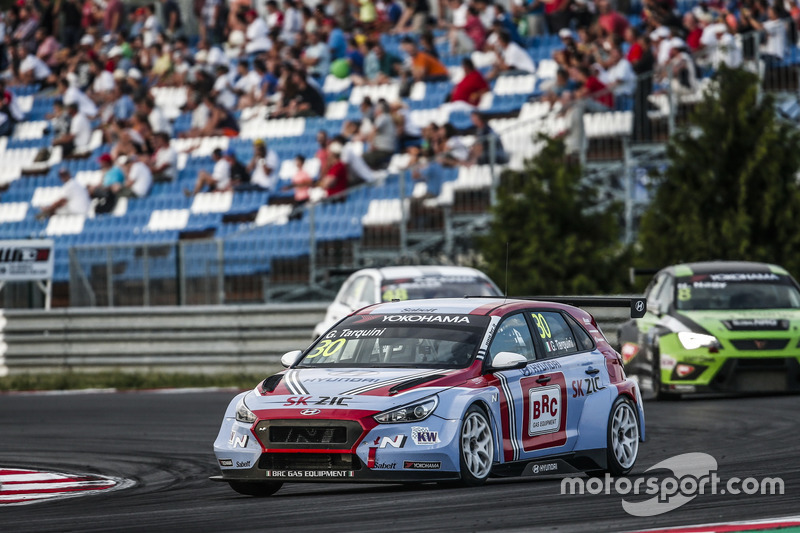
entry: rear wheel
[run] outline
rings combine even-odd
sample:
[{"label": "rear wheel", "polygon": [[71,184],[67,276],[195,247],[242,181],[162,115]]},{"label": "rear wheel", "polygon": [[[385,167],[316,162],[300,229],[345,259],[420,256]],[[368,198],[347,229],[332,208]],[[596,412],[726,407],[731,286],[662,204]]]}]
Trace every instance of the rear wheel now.
[{"label": "rear wheel", "polygon": [[461,480],[462,485],[475,486],[482,485],[490,475],[494,459],[494,441],[490,423],[488,418],[484,411],[473,404],[467,411],[461,426],[460,441],[460,458]]},{"label": "rear wheel", "polygon": [[638,456],[639,440],[639,429],[638,420],[635,408],[628,398],[620,396],[615,401],[612,407],[607,426],[607,472],[614,476],[627,474],[633,467]]},{"label": "rear wheel", "polygon": [[265,497],[270,496],[279,490],[283,483],[278,481],[258,482],[251,482],[229,481],[230,487],[236,492],[240,494],[257,497]]}]

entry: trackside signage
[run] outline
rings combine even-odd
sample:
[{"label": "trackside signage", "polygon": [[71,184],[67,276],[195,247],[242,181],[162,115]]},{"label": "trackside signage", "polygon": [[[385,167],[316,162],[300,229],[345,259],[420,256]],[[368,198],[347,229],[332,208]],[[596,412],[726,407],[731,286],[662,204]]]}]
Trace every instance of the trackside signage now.
[{"label": "trackside signage", "polygon": [[0,282],[13,281],[46,281],[52,278],[54,265],[53,240],[6,240],[0,242]]}]

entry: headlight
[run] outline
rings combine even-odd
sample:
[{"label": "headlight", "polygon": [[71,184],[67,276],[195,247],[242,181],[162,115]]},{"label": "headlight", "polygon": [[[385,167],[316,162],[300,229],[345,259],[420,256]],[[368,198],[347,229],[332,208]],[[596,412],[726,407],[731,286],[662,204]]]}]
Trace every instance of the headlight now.
[{"label": "headlight", "polygon": [[416,422],[423,420],[429,416],[434,411],[438,404],[438,399],[435,395],[434,397],[415,403],[400,407],[377,414],[373,417],[378,423],[385,424],[395,423]]},{"label": "headlight", "polygon": [[244,401],[244,398],[239,400],[239,401],[236,407],[236,412],[235,419],[240,422],[251,424],[256,422],[257,418],[255,414],[247,407]]},{"label": "headlight", "polygon": [[677,335],[680,342],[685,349],[691,350],[704,347],[720,349],[720,344],[715,336],[690,332],[679,332]]}]

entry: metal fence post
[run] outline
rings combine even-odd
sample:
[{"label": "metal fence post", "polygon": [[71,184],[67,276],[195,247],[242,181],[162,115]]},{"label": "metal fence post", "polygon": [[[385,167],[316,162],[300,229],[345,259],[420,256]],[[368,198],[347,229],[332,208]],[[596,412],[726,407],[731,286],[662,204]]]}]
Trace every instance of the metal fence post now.
[{"label": "metal fence post", "polygon": [[492,207],[496,205],[497,199],[497,190],[498,182],[495,169],[497,154],[497,135],[493,133],[488,135],[489,145],[489,167],[491,180],[490,195],[490,204]]},{"label": "metal fence post", "polygon": [[402,172],[398,174],[399,184],[399,192],[401,212],[400,210],[401,217],[399,229],[400,245],[400,253],[401,257],[406,257],[408,245],[407,238],[407,226],[406,203],[406,176],[410,175],[410,171],[406,171],[407,173]]},{"label": "metal fence post", "polygon": [[186,306],[186,282],[185,259],[184,255],[185,253],[183,242],[179,241],[176,246],[177,259],[178,291],[178,305],[182,306]]},{"label": "metal fence post", "polygon": [[107,272],[107,303],[108,307],[113,307],[114,296],[113,281],[113,268],[112,251],[112,247],[108,246],[106,254],[107,256],[106,266]]},{"label": "metal fence post", "polygon": [[143,244],[143,282],[144,286],[143,297],[143,305],[147,307],[150,305],[150,297],[149,293],[150,288],[149,283],[149,248],[147,244]]},{"label": "metal fence post", "polygon": [[308,202],[309,206],[308,208],[309,216],[309,284],[314,285],[316,281],[316,248],[315,206],[314,202]]},{"label": "metal fence post", "polygon": [[218,294],[218,303],[221,305],[225,303],[225,285],[224,268],[225,264],[224,249],[224,241],[218,237],[215,241],[217,248],[217,272]]},{"label": "metal fence post", "polygon": [[668,120],[668,133],[670,137],[674,134],[676,126],[677,102],[677,96],[672,89],[673,73],[670,69],[668,76],[667,92],[669,109]]},{"label": "metal fence post", "polygon": [[633,214],[634,208],[634,183],[635,161],[632,156],[629,137],[623,137],[624,176],[625,200],[624,198],[625,240],[625,244],[631,244],[633,241],[634,228],[633,230],[634,218]]}]

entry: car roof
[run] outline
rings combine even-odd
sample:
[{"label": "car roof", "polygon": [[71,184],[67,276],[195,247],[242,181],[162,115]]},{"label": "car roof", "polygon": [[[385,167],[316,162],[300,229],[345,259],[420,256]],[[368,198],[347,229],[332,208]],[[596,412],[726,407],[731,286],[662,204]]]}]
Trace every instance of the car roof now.
[{"label": "car roof", "polygon": [[687,276],[695,274],[705,274],[739,272],[746,273],[770,273],[788,275],[788,272],[783,268],[776,265],[765,263],[741,261],[709,261],[705,262],[696,262],[673,265],[662,270],[677,276]]},{"label": "car roof", "polygon": [[433,276],[437,277],[444,276],[465,276],[486,278],[486,275],[479,271],[470,267],[421,265],[419,266],[395,266],[378,268],[377,270],[380,276],[384,279],[390,280],[408,278],[415,278]]},{"label": "car roof", "polygon": [[524,309],[535,307],[559,310],[568,310],[574,308],[563,304],[530,300],[496,297],[466,297],[462,298],[448,298],[399,301],[375,304],[360,310],[356,313],[360,315],[379,314],[463,314],[486,316],[490,315],[501,316]]}]

